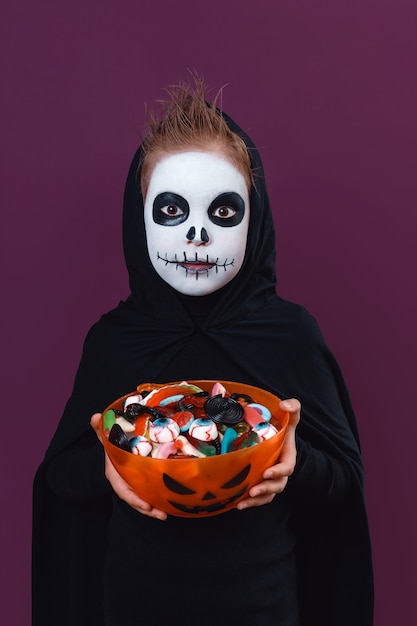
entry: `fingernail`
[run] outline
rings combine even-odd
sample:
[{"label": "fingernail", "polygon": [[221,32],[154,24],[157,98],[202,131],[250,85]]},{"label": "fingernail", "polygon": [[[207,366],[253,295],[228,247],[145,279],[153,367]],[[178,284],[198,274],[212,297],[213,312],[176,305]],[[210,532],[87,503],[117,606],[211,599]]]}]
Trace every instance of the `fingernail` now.
[{"label": "fingernail", "polygon": [[247,508],[247,504],[245,503],[239,503],[237,506],[238,510],[243,510]]},{"label": "fingernail", "polygon": [[282,403],[285,408],[290,409],[292,405],[291,404],[291,403],[287,401],[283,401]]}]

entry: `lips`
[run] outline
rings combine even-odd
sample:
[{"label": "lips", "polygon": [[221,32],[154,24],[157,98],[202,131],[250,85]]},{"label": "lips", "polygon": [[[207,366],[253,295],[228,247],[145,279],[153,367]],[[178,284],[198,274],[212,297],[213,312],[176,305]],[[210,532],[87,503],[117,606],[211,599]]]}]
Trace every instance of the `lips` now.
[{"label": "lips", "polygon": [[179,262],[178,265],[186,269],[190,272],[206,272],[208,271],[215,266],[215,263],[208,263],[205,261],[196,261],[198,262],[192,261],[194,262]]}]

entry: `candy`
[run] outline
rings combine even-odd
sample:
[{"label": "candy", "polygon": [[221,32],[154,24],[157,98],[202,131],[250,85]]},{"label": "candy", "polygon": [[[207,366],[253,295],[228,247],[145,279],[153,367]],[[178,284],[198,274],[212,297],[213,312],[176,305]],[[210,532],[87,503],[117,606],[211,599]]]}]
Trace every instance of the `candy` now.
[{"label": "candy", "polygon": [[122,429],[119,425],[115,423],[112,427],[110,431],[108,439],[110,443],[111,443],[125,451],[130,452],[131,450],[130,444],[128,439],[126,435]]},{"label": "candy", "polygon": [[188,431],[190,426],[194,419],[194,414],[190,411],[179,411],[173,414],[172,419],[179,425],[181,433]]},{"label": "candy", "polygon": [[278,433],[277,429],[273,425],[268,422],[261,422],[254,426],[253,431],[259,436],[262,441],[266,440]]},{"label": "candy", "polygon": [[214,422],[226,424],[230,425],[235,424],[242,420],[244,412],[243,407],[235,400],[230,397],[222,397],[220,394],[209,398],[205,403],[204,408],[207,414]]},{"label": "candy", "polygon": [[201,441],[214,441],[218,436],[218,431],[215,423],[211,419],[207,418],[199,418],[194,420],[190,426],[189,430],[190,436],[191,436]]},{"label": "candy", "polygon": [[141,400],[142,402],[142,397],[140,394],[138,394],[130,396],[124,400],[124,410],[126,410],[126,407],[130,405],[131,404],[140,404]]},{"label": "candy", "polygon": [[229,449],[229,451],[235,451],[243,449],[258,444],[261,440],[259,436],[253,431],[248,432],[241,435],[231,442]]},{"label": "candy", "polygon": [[106,411],[103,416],[103,426],[104,430],[110,430],[115,423],[116,423],[116,418],[115,413],[111,408],[110,410]]},{"label": "candy", "polygon": [[103,429],[110,442],[122,449],[137,455],[165,459],[177,459],[195,457],[202,458],[235,451],[258,444],[274,436],[279,431],[269,422],[271,411],[265,406],[254,402],[252,398],[245,394],[229,393],[221,383],[216,383],[213,387],[211,396],[194,385],[184,383],[162,386],[155,389],[147,384],[138,387],[139,393],[128,396],[123,403],[123,410],[109,409],[103,416]]},{"label": "candy", "polygon": [[232,392],[231,397],[240,403],[244,407],[251,403],[253,403],[253,401],[252,397],[247,394],[241,393],[233,393]]},{"label": "candy", "polygon": [[144,436],[148,428],[149,419],[149,415],[145,414],[138,416],[135,421],[135,430],[134,432],[135,436]]},{"label": "candy", "polygon": [[192,446],[200,453],[205,456],[214,456],[220,453],[220,443],[219,439],[210,442],[202,441],[193,437],[187,434],[185,436]]},{"label": "candy", "polygon": [[167,442],[162,444],[158,447],[156,451],[155,458],[168,458],[172,455],[176,455],[177,451],[177,446],[176,448],[175,442]]},{"label": "candy", "polygon": [[170,396],[160,401],[160,406],[165,406],[169,404],[178,402],[185,396],[182,394],[178,394],[176,395]]},{"label": "candy", "polygon": [[247,405],[250,408],[256,409],[260,414],[261,415],[263,420],[268,422],[271,418],[271,413],[269,409],[263,405],[256,403],[251,403]]},{"label": "candy", "polygon": [[164,443],[174,441],[178,436],[180,432],[180,429],[177,423],[173,420],[169,418],[160,418],[150,423],[149,428],[149,436],[151,440],[157,443]]},{"label": "candy", "polygon": [[[176,385],[167,385],[160,388],[151,390],[149,394],[145,398],[145,402],[148,406],[152,404],[152,406],[156,406],[160,405],[163,400],[175,394],[198,393],[202,391],[199,387],[189,384],[185,381],[181,383]],[[137,389],[141,391],[142,396],[145,395],[141,385]]]},{"label": "candy", "polygon": [[248,406],[244,407],[243,411],[244,415],[244,419],[252,428],[257,424],[263,421],[261,415],[257,409],[252,407],[248,405]]},{"label": "candy", "polygon": [[226,389],[225,388],[221,383],[217,382],[216,382],[213,387],[212,389],[211,396],[222,395],[220,396],[224,397],[226,393]]},{"label": "candy", "polygon": [[122,429],[125,433],[131,433],[135,432],[135,428],[134,424],[133,424],[125,418],[123,417],[117,417],[116,420],[116,424],[118,424]]},{"label": "candy", "polygon": [[177,449],[182,451],[183,454],[187,456],[204,458],[206,455],[198,450],[195,446],[193,446],[191,442],[189,442],[185,436],[181,435],[176,439],[175,444]]},{"label": "candy", "polygon": [[231,443],[236,439],[237,439],[238,435],[235,429],[230,427],[228,427],[224,433],[223,438],[221,442],[221,453],[223,454],[229,452]]},{"label": "candy", "polygon": [[132,452],[137,455],[144,456],[149,456],[151,453],[153,448],[152,444],[149,439],[143,436],[137,436],[130,439],[130,444]]},{"label": "candy", "polygon": [[139,403],[135,402],[128,404],[125,408],[124,415],[127,420],[133,422],[131,423],[135,423],[136,418],[144,412],[144,407]]}]

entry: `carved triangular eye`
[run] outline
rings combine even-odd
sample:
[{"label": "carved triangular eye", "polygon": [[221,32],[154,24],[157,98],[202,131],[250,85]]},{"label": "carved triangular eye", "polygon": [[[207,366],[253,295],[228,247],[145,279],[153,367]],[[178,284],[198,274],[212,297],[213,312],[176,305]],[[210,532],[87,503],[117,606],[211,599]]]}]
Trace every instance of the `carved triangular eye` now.
[{"label": "carved triangular eye", "polygon": [[183,485],[165,473],[163,473],[163,481],[167,488],[172,491],[178,494],[183,495],[188,495],[195,494],[196,492]]},{"label": "carved triangular eye", "polygon": [[251,464],[248,464],[245,468],[229,481],[223,485],[222,485],[221,489],[229,489],[234,487],[240,484],[245,480],[249,473],[251,468]]}]

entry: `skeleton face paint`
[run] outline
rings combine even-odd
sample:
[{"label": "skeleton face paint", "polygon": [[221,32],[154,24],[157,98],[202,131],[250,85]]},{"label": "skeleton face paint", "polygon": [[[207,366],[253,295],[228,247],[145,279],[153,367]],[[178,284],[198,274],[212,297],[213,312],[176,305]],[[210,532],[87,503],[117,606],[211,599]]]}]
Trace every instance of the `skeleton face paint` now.
[{"label": "skeleton face paint", "polygon": [[148,252],[153,266],[162,279],[180,293],[188,295],[206,295],[215,291],[232,280],[241,268],[244,259],[249,221],[249,197],[243,175],[225,158],[215,153],[193,151],[166,156],[157,163],[151,175],[144,207],[145,224]]}]

